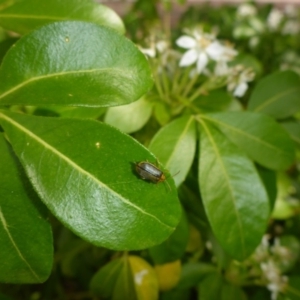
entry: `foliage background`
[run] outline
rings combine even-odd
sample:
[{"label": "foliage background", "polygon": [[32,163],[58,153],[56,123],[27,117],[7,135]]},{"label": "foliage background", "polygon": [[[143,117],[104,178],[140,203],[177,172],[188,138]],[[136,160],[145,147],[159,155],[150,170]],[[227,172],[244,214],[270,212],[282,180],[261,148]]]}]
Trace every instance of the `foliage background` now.
[{"label": "foliage background", "polygon": [[[234,299],[299,299],[299,142],[300,138],[299,111],[299,11],[289,7],[281,13],[271,5],[257,7],[256,3],[218,8],[207,6],[187,10],[175,29],[170,27],[170,13],[173,3],[161,1],[165,17],[160,21],[155,1],[137,1],[122,21],[114,12],[91,1],[51,1],[42,5],[34,0],[13,2],[1,0],[0,5],[0,58],[1,148],[0,219],[1,299]],[[182,34],[191,34],[196,24],[204,32],[213,32],[224,45],[230,40],[239,54],[227,63],[231,74],[216,77],[214,70],[216,62],[210,60],[205,74],[191,75],[192,65],[185,68],[177,66],[184,50],[175,45]],[[241,97],[234,97],[229,87],[229,79],[238,64],[250,69],[256,76],[247,82],[247,92]],[[166,181],[158,184],[141,180],[135,170],[135,163],[146,160],[156,165],[166,174]],[[155,51],[147,59],[131,41],[139,45],[142,52]],[[168,46],[160,53],[158,44],[162,41]],[[124,38],[125,27],[129,40]]]}]

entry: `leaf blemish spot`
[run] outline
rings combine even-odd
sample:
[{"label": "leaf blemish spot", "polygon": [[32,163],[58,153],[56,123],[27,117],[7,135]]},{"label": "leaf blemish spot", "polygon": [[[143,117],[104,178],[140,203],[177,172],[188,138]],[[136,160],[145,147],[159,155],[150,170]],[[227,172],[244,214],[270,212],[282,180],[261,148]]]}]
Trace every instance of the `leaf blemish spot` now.
[{"label": "leaf blemish spot", "polygon": [[98,149],[99,149],[101,144],[99,143],[101,142],[96,142],[96,144],[95,144]]},{"label": "leaf blemish spot", "polygon": [[65,39],[66,42],[69,42],[69,38],[67,36]]},{"label": "leaf blemish spot", "polygon": [[73,97],[73,95],[72,94],[68,94],[68,96]]}]

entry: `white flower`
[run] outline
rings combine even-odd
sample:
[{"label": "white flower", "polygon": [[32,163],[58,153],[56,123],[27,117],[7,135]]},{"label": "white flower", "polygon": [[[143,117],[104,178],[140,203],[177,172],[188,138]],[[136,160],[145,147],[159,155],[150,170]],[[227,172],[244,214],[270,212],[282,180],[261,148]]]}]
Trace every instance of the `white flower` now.
[{"label": "white flower", "polygon": [[238,65],[231,69],[231,73],[229,74],[228,81],[227,89],[232,92],[234,96],[239,97],[245,96],[244,95],[248,88],[248,82],[253,80],[255,75],[251,68],[247,68],[247,69],[243,66],[242,65]]},{"label": "white flower", "polygon": [[156,56],[156,52],[154,48],[145,48],[139,47],[139,50],[145,55],[149,57],[154,58]]},{"label": "white flower", "polygon": [[278,296],[279,292],[283,292],[284,291],[287,284],[288,278],[285,276],[281,275],[281,273],[279,269],[272,259],[267,261],[268,262],[262,263],[260,265],[261,269],[267,281],[268,282],[267,287],[271,293],[271,298],[272,300],[276,300]]},{"label": "white flower", "polygon": [[289,4],[284,7],[284,12],[287,17],[297,18],[298,14],[298,10],[297,9],[294,5]]},{"label": "white flower", "polygon": [[243,18],[251,17],[256,15],[257,11],[255,7],[254,6],[250,4],[244,3],[239,6],[237,10],[237,16]]},{"label": "white flower", "polygon": [[193,37],[185,35],[177,39],[176,44],[180,47],[185,49],[189,49],[182,57],[178,65],[183,67],[192,65],[196,62],[197,73],[202,73],[207,65],[210,59],[216,61],[220,58],[224,51],[223,47],[212,35],[201,32],[194,30],[193,33]]},{"label": "white flower", "polygon": [[216,76],[224,76],[228,74],[230,70],[227,63],[233,59],[238,53],[238,52],[229,45],[227,46],[224,45],[223,48],[223,52],[222,54],[217,61],[214,72]]},{"label": "white flower", "polygon": [[269,14],[267,20],[267,24],[269,28],[269,29],[274,31],[278,29],[278,28],[281,23],[284,16],[282,12],[278,9],[277,8],[273,8]]},{"label": "white flower", "polygon": [[150,47],[148,48],[144,48],[139,46],[140,51],[146,55],[147,56],[152,58],[156,57],[157,53],[161,54],[167,51],[168,49],[168,42],[165,40],[159,40],[156,42],[155,42],[153,37],[151,37],[147,39],[150,40]]},{"label": "white flower", "polygon": [[283,28],[282,30],[282,34],[285,35],[295,35],[299,33],[300,31],[300,23],[296,20],[290,20],[285,23]]}]

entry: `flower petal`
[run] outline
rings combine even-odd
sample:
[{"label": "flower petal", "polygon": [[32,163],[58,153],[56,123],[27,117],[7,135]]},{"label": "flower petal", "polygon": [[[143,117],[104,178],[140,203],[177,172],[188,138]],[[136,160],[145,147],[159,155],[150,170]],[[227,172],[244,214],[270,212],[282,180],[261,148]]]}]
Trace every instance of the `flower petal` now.
[{"label": "flower petal", "polygon": [[215,41],[214,40],[206,49],[206,51],[210,58],[214,60],[218,60],[221,59],[224,52],[224,46],[222,46],[219,42]]},{"label": "flower petal", "polygon": [[199,56],[197,62],[197,71],[199,74],[202,73],[208,62],[208,58],[206,54],[203,51]]},{"label": "flower petal", "polygon": [[185,49],[190,49],[195,47],[197,42],[196,41],[195,39],[189,36],[185,36],[187,35],[183,36],[182,36],[176,40],[176,44],[180,47],[184,48]]},{"label": "flower petal", "polygon": [[245,93],[248,88],[248,84],[244,82],[240,83],[235,89],[233,94],[235,95],[233,96],[240,97],[244,96]]},{"label": "flower petal", "polygon": [[198,53],[195,49],[191,49],[184,53],[184,54],[181,59],[179,63],[179,66],[189,66],[196,62],[197,61]]}]

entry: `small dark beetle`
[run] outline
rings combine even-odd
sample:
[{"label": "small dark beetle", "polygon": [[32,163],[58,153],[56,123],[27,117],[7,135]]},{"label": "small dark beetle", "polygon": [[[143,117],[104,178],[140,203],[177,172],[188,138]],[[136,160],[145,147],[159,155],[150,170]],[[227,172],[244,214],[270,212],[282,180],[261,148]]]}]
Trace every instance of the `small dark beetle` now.
[{"label": "small dark beetle", "polygon": [[165,181],[169,187],[171,189],[167,181],[166,182],[166,177],[164,173],[156,166],[146,161],[142,161],[138,163],[136,163],[135,167],[136,171],[142,179],[153,182],[153,183],[157,183]]}]

